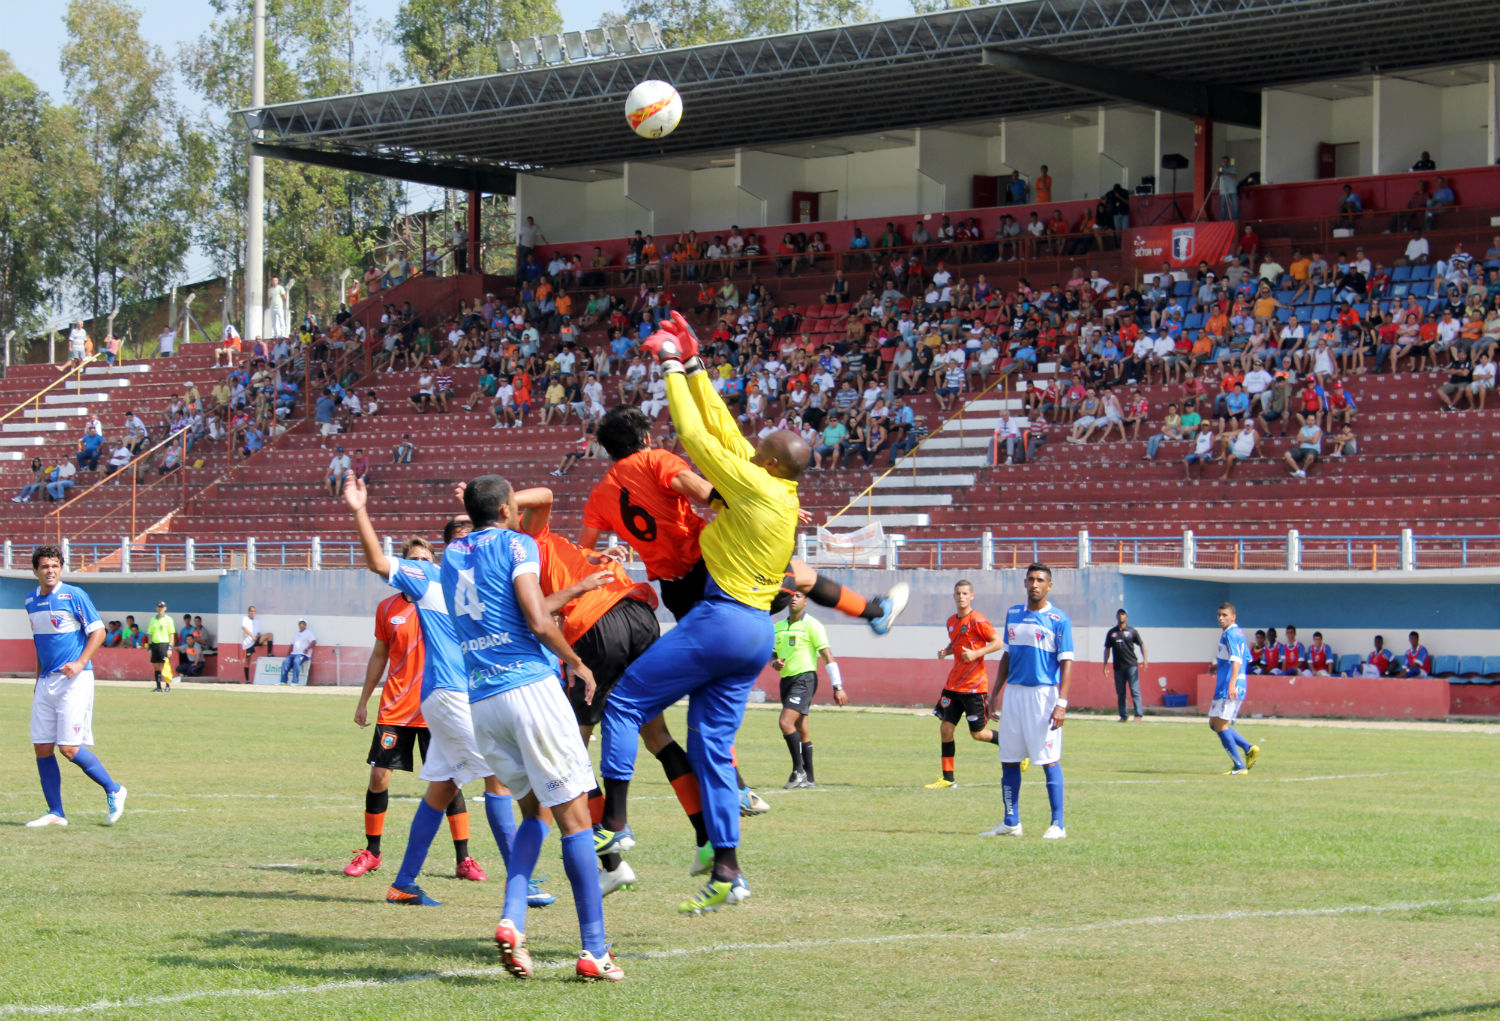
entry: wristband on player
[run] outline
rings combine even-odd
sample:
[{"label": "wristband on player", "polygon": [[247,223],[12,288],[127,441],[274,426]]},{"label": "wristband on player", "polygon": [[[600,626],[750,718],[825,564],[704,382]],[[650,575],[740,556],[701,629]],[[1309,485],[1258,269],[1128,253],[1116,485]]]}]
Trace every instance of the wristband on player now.
[{"label": "wristband on player", "polygon": [[705,366],[700,357],[694,355],[683,364],[683,370],[687,376],[691,376],[704,370]]},{"label": "wristband on player", "polygon": [[1055,706],[1066,709],[1068,706],[1068,700],[1064,699],[1058,699]]},{"label": "wristband on player", "polygon": [[674,359],[663,359],[658,364],[661,371],[664,375],[672,373],[684,373],[684,365],[680,360]]},{"label": "wristband on player", "polygon": [[836,690],[842,689],[843,685],[839,666],[836,662],[826,663],[826,669],[829,676],[832,687]]}]

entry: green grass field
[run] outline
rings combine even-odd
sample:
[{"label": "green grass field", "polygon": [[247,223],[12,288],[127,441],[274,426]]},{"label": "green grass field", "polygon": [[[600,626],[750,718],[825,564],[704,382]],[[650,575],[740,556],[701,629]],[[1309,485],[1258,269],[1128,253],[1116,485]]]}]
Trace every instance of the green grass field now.
[{"label": "green grass field", "polygon": [[475,799],[473,851],[493,877],[482,885],[451,880],[451,844],[441,831],[423,884],[443,908],[391,908],[381,900],[402,852],[419,782],[397,774],[381,872],[353,881],[340,871],[361,840],[367,734],[350,723],[353,695],[292,691],[99,689],[95,714],[99,756],[131,792],[128,813],[115,829],[103,827],[103,794],[72,765],[62,765],[69,829],[22,829],[44,809],[26,738],[30,688],[0,683],[0,724],[11,737],[0,765],[1,1017],[240,1018],[866,1018],[1070,1017],[1415,1018],[1500,1016],[1500,774],[1494,728],[1374,729],[1247,721],[1241,729],[1266,750],[1249,777],[1220,776],[1228,761],[1205,724],[1160,720],[1134,726],[1076,716],[1067,725],[1068,840],[1042,842],[1048,807],[1038,770],[1027,773],[1021,803],[1026,839],[978,839],[999,816],[999,770],[990,747],[960,739],[957,790],[936,792],[937,721],[913,714],[820,710],[813,719],[821,791],[780,792],[788,767],[772,712],[750,711],[738,746],[743,768],[774,808],[745,825],[741,860],[755,893],[746,906],[699,918],[679,918],[673,906],[697,885],[687,874],[691,835],[653,759],[643,755],[632,811],[640,887],[606,900],[607,927],[628,978],[612,988],[570,982],[578,934],[554,835],[541,859],[559,903],[531,913],[527,928],[542,974],[527,984],[504,975],[491,939],[502,892],[501,863]]}]

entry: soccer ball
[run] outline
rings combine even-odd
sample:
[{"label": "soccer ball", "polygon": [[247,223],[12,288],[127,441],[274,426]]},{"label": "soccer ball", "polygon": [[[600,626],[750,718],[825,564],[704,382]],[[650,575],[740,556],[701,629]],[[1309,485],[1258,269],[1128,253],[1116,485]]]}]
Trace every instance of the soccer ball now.
[{"label": "soccer ball", "polygon": [[683,107],[681,96],[671,83],[653,79],[640,82],[630,91],[625,104],[625,117],[632,130],[643,138],[656,139],[665,137],[677,127],[681,119]]}]

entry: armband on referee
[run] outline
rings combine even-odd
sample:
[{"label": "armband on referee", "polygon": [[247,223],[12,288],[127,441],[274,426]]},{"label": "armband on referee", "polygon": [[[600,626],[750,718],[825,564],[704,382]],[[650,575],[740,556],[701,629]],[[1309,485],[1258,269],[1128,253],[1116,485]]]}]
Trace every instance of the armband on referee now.
[{"label": "armband on referee", "polygon": [[843,686],[839,665],[835,662],[826,663],[826,669],[830,679],[831,684],[834,690],[841,690]]}]

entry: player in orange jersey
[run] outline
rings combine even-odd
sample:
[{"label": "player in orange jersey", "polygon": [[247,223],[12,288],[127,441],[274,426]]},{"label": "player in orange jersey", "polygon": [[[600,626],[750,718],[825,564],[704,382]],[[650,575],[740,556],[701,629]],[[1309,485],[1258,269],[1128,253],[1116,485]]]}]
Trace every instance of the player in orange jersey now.
[{"label": "player in orange jersey", "polygon": [[[586,702],[581,684],[571,686],[569,693],[585,744],[602,719],[609,692],[626,668],[655,642],[661,632],[654,612],[658,602],[655,590],[649,584],[633,581],[614,558],[577,545],[550,530],[549,524],[553,498],[551,489],[535,488],[516,493],[523,530],[537,541],[541,566],[541,589],[552,605],[555,593],[578,594],[559,608],[563,635],[593,674],[596,686],[592,702]],[[659,715],[641,728],[641,737],[648,751],[657,757],[694,829],[697,848],[708,845],[699,787],[686,753],[670,733]],[[600,885],[605,896],[634,882],[636,875],[615,849],[600,855]],[[595,825],[601,822],[605,797],[597,788],[590,794],[589,803]],[[626,851],[634,839],[616,843]]]},{"label": "player in orange jersey", "polygon": [[940,660],[952,655],[955,660],[933,713],[941,722],[941,778],[925,786],[930,790],[954,787],[955,728],[959,718],[966,718],[971,736],[974,740],[996,744],[997,734],[986,725],[989,714],[985,699],[989,684],[983,657],[1002,648],[1005,642],[986,617],[972,608],[973,586],[968,580],[960,580],[954,587],[955,614],[949,617],[946,624],[950,642],[936,653]]},{"label": "player in orange jersey", "polygon": [[[376,612],[375,640],[353,721],[361,728],[368,727],[368,703],[382,675],[386,674],[368,757],[370,772],[365,801],[366,847],[357,851],[344,873],[353,878],[380,868],[382,833],[388,805],[388,791],[392,770],[414,771],[414,746],[425,762],[431,735],[421,713],[421,691],[425,657],[416,606],[401,592],[382,600]],[[454,841],[458,878],[481,881],[488,877],[468,853],[468,819],[465,798],[459,790],[446,812]],[[417,537],[403,543],[402,558],[433,561],[433,551],[427,540]]]}]

